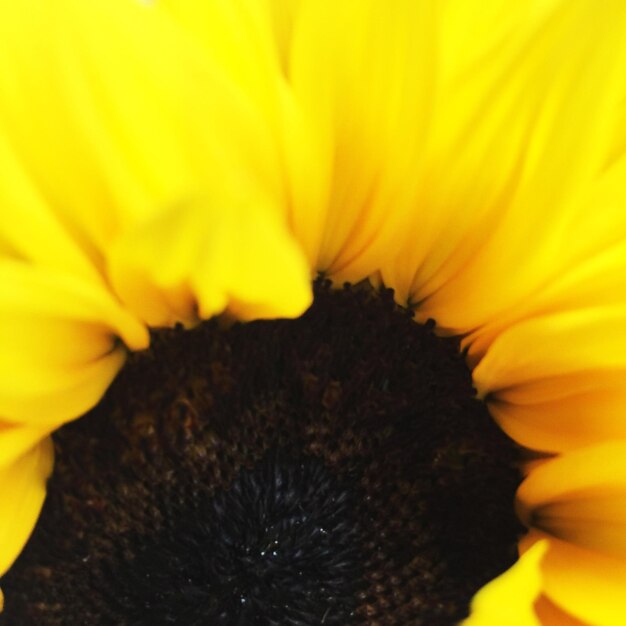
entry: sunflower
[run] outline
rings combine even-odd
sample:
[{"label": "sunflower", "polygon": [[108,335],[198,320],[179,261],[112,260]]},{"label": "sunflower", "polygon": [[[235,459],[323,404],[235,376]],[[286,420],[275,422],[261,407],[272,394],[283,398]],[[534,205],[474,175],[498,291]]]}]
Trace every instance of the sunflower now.
[{"label": "sunflower", "polygon": [[626,617],[626,419],[626,349],[626,117],[626,7],[618,0],[483,1],[379,0],[56,0],[0,1],[0,154],[4,218],[0,224],[0,487],[0,569],[7,602],[3,619],[22,624],[286,624],[575,625],[618,626]]}]

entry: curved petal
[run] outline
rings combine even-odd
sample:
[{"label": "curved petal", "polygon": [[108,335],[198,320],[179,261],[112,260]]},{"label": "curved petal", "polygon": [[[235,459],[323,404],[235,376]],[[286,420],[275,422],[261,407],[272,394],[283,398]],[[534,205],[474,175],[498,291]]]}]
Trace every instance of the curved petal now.
[{"label": "curved petal", "polygon": [[521,518],[525,523],[565,542],[623,560],[626,568],[626,439],[607,443],[566,453],[549,461],[534,469],[526,478],[518,490],[517,501]]},{"label": "curved petal", "polygon": [[125,360],[125,351],[122,341],[132,349],[146,348],[149,340],[146,328],[121,308],[104,289],[52,269],[36,268],[20,262],[5,260],[0,262],[0,278],[3,288],[0,292],[0,373],[0,413],[6,420],[45,424],[58,423],[78,416],[93,406],[100,398]]},{"label": "curved petal", "polygon": [[621,403],[626,375],[626,305],[587,308],[531,318],[513,325],[497,337],[473,372],[474,382],[481,395],[486,396],[495,418],[507,433],[525,446],[545,450],[564,450],[626,435]]},{"label": "curved petal", "polygon": [[[626,437],[626,425],[623,420],[626,403],[626,370],[621,369],[610,373],[584,371],[577,375],[549,378],[539,382],[521,385],[495,394],[488,401],[490,413],[512,438],[525,445],[547,451],[566,451],[613,439]],[[540,394],[547,399],[542,400]]]},{"label": "curved petal", "polygon": [[[510,41],[499,41],[483,61],[450,82],[449,101],[435,111],[428,164],[431,169],[415,219],[396,263],[401,268],[385,267],[383,273],[387,284],[398,288],[400,300],[416,302],[418,319],[435,318],[441,327],[465,334],[495,319],[512,307],[524,306],[525,300],[581,256],[580,243],[572,244],[571,232],[584,233],[573,226],[581,212],[580,203],[608,166],[614,152],[615,130],[622,118],[626,82],[622,69],[626,60],[626,6],[616,2],[598,4],[585,0],[544,3],[545,8],[537,10],[539,3],[525,3],[528,15],[510,26]],[[596,220],[612,220],[594,215]],[[429,223],[436,223],[434,234]]]},{"label": "curved petal", "polygon": [[131,229],[118,243],[112,255],[111,275],[123,299],[151,325],[162,325],[184,320],[191,324],[199,318],[207,318],[227,309],[241,319],[300,315],[312,302],[308,266],[280,220],[269,210],[232,205],[220,212],[206,210],[206,203],[179,206]]},{"label": "curved petal", "polygon": [[281,32],[289,28],[287,22],[295,11],[297,2],[281,2],[279,7],[271,7],[272,0],[213,0],[209,2],[202,0],[159,0],[155,8],[163,9],[174,22],[179,25],[186,35],[194,38],[204,53],[215,59],[260,108],[274,132],[278,132],[279,124],[281,84],[284,80],[281,64],[276,19],[281,18]]},{"label": "curved petal", "polygon": [[[53,464],[53,448],[50,440],[46,439],[15,460],[5,464],[0,460],[0,492],[3,496],[0,500],[0,575],[4,574],[11,565],[25,544],[33,529],[45,497],[45,485]],[[0,439],[4,436],[0,432]]]},{"label": "curved petal", "polygon": [[[567,615],[583,623],[595,626],[622,626],[626,612],[626,597],[624,593],[626,586],[626,561],[578,547],[570,543],[550,538],[549,547],[541,563],[543,579],[543,592],[553,604]],[[539,532],[531,532],[528,538],[529,543],[547,537]],[[569,626],[570,622],[564,621]]]},{"label": "curved petal", "polygon": [[542,578],[540,570],[540,563],[547,548],[547,542],[539,542],[519,558],[514,566],[480,590],[472,601],[470,617],[463,621],[460,626],[529,626],[541,626],[535,613],[534,604],[541,591],[542,583]]},{"label": "curved petal", "polygon": [[302,0],[292,15],[289,26],[291,42],[285,69],[290,90],[285,106],[284,146],[290,197],[291,224],[313,267],[341,281],[357,281],[372,273],[388,254],[400,219],[410,208],[414,182],[412,173],[421,156],[420,148],[432,105],[430,94],[434,77],[433,58],[436,4],[421,0],[401,0],[394,3],[393,11],[377,0],[350,0],[343,2],[328,0]]},{"label": "curved petal", "polygon": [[546,282],[528,298],[468,336],[463,344],[468,347],[471,361],[476,362],[481,358],[498,334],[515,323],[534,317],[585,308],[592,303],[597,306],[626,305],[626,213],[623,209],[626,202],[626,154],[622,154],[585,193],[579,196],[576,207],[572,205],[568,221],[562,233],[559,253],[555,255],[551,264],[545,268]]},{"label": "curved petal", "polygon": [[0,134],[0,171],[4,172],[0,180],[0,203],[9,214],[6,219],[0,220],[0,255],[24,260],[36,264],[40,264],[83,277],[88,280],[101,284],[102,278],[83,251],[47,204],[31,178],[20,163],[5,137]]},{"label": "curved petal", "polygon": [[16,425],[0,421],[0,466],[8,465],[14,463],[17,459],[25,454],[43,440],[50,434],[51,428],[46,427],[23,425]]},{"label": "curved petal", "polygon": [[[225,67],[162,9],[126,0],[86,3],[81,0],[61,0],[53,6],[43,0],[27,0],[17,8],[11,2],[0,3],[1,70],[0,75],[0,111],[6,133],[19,161],[25,163],[40,192],[62,223],[104,273],[112,265],[119,269],[122,260],[107,258],[122,237],[182,205],[203,203],[203,210],[214,217],[203,222],[211,230],[223,212],[236,214],[239,218],[225,221],[236,230],[246,219],[258,224],[268,214],[267,231],[286,213],[279,147],[266,110],[245,89]],[[160,324],[168,323],[171,309],[187,311],[191,300],[186,289],[159,294],[148,267],[132,267],[132,288],[170,302],[162,317],[150,321]],[[283,232],[273,238],[274,245],[283,245],[283,253],[273,258],[299,267],[303,261]],[[117,270],[112,285],[127,298],[129,290]],[[226,272],[222,278],[236,281],[225,286],[226,292],[238,290],[238,274]],[[254,255],[242,255],[240,265],[257,264]],[[187,267],[188,283],[195,268]],[[231,241],[236,235],[222,227]],[[275,275],[284,268],[272,266]],[[207,241],[214,235],[208,231],[204,236]],[[292,290],[305,290],[301,283]]]}]

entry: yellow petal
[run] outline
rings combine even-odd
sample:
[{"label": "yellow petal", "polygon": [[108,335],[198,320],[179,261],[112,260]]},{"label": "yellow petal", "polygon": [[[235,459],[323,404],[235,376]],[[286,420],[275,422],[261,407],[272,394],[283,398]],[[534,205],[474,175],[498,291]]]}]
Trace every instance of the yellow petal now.
[{"label": "yellow petal", "polygon": [[544,284],[523,302],[519,303],[467,337],[464,343],[469,349],[470,361],[477,362],[483,356],[489,346],[502,330],[521,320],[533,317],[584,308],[592,304],[596,306],[626,305],[626,213],[623,209],[626,202],[626,153],[615,160],[572,206],[561,236],[560,250],[545,269]]},{"label": "yellow petal", "polygon": [[273,28],[275,44],[278,48],[279,56],[286,73],[288,73],[290,52],[295,22],[300,13],[302,0],[266,0],[265,4],[269,13]]},{"label": "yellow petal", "polygon": [[[87,21],[85,8],[81,11],[80,3],[62,0],[53,6],[39,0],[26,0],[19,8],[9,2],[0,3],[0,36],[3,46],[0,98],[3,127],[20,161],[26,164],[38,187],[53,211],[97,263],[101,262],[102,249],[108,242],[120,219],[111,194],[101,173],[116,166],[123,168],[127,159],[107,151],[114,135],[114,128],[97,128],[93,105],[88,100],[95,97],[98,72],[84,72],[88,59],[89,44],[85,45],[80,34]],[[101,21],[104,31],[116,41],[120,26],[111,28],[111,12],[122,2],[94,3],[89,6],[94,18]],[[129,11],[139,11],[139,3],[128,2]],[[89,28],[85,28],[85,40],[91,42]]]},{"label": "yellow petal", "polygon": [[311,300],[309,269],[302,255],[274,210],[256,205],[221,204],[219,210],[207,205],[206,200],[173,208],[140,225],[121,238],[112,255],[111,275],[117,291],[133,310],[138,311],[149,324],[160,326],[181,320],[192,323],[199,317],[206,318],[227,309],[242,319],[298,316],[307,308]]},{"label": "yellow petal", "polygon": [[53,459],[53,448],[50,440],[46,439],[17,459],[7,465],[0,465],[0,492],[3,496],[0,500],[0,575],[6,572],[20,552],[32,532],[45,497],[45,483],[52,469]]},{"label": "yellow petal", "polygon": [[581,251],[578,246],[570,246],[567,236],[580,201],[601,174],[614,147],[614,129],[622,115],[626,82],[622,69],[626,60],[626,7],[619,2],[596,3],[577,1],[545,3],[549,11],[537,10],[537,4],[528,3],[528,15],[516,25],[510,23],[510,42],[505,39],[469,71],[462,72],[450,85],[455,87],[433,117],[431,142],[426,147],[429,173],[412,231],[408,229],[408,243],[395,262],[401,267],[406,259],[413,279],[385,275],[386,282],[406,292],[406,298],[419,303],[419,318],[434,317],[442,327],[465,333],[495,319],[505,310],[521,304]]},{"label": "yellow petal", "polygon": [[41,0],[25,0],[18,9],[10,2],[0,3],[0,38],[3,42],[2,69],[0,73],[0,111],[5,129],[20,161],[24,162],[46,201],[100,267],[106,267],[108,254],[116,239],[154,216],[201,197],[209,200],[204,209],[216,213],[229,209],[221,203],[230,189],[239,203],[243,194],[253,204],[258,195],[271,198],[272,209],[285,214],[279,148],[260,107],[214,58],[162,10],[129,0],[89,3],[78,0],[61,0],[53,6]]},{"label": "yellow petal", "polygon": [[514,80],[507,84],[510,71],[558,3],[545,0],[511,4],[501,0],[489,0],[478,7],[470,0],[453,0],[440,4],[440,13],[430,28],[437,33],[435,54],[423,61],[436,66],[437,78],[430,95],[433,109],[427,135],[421,145],[422,166],[414,169],[410,179],[417,179],[418,186],[409,218],[396,235],[396,248],[390,248],[382,268],[385,282],[396,290],[396,298],[403,303],[420,301],[429,294],[426,283],[445,282],[457,271],[457,259],[485,230],[481,227],[502,212],[502,203],[518,173],[519,157],[528,136],[529,115],[521,115],[520,99],[525,97]]},{"label": "yellow petal", "polygon": [[[263,111],[266,119],[274,131],[278,131],[280,84],[283,79],[279,48],[275,35],[274,21],[281,12],[283,20],[287,20],[294,9],[293,2],[283,2],[274,12],[268,2],[256,0],[215,0],[208,2],[201,0],[159,0],[155,8],[165,10],[168,17],[180,25],[186,35],[195,39],[203,51],[218,61],[228,74]],[[283,22],[283,29],[288,28]]]},{"label": "yellow petal", "polygon": [[553,536],[581,547],[621,559],[626,563],[626,439],[569,452],[545,463],[531,472],[519,488],[517,498],[520,515],[527,525],[537,528]]},{"label": "yellow petal", "polygon": [[393,12],[377,0],[352,0],[341,2],[326,0],[302,0],[291,22],[291,48],[286,68],[293,101],[285,116],[285,147],[290,189],[291,225],[314,267],[340,280],[359,280],[374,271],[390,251],[391,235],[401,216],[410,209],[414,181],[412,173],[420,155],[420,145],[431,109],[430,91],[434,73],[433,54],[435,2],[403,0],[394,3]]},{"label": "yellow petal", "polygon": [[540,563],[547,549],[547,542],[539,542],[524,554],[520,558],[512,568],[485,586],[472,600],[470,617],[463,621],[461,626],[541,626],[535,613],[534,604],[540,594],[542,586],[542,577],[540,571]]},{"label": "yellow petal", "polygon": [[0,296],[0,342],[3,347],[0,353],[0,415],[8,420],[35,423],[56,423],[79,416],[94,405],[100,398],[123,363],[126,354],[122,341],[133,349],[146,348],[149,337],[144,326],[122,309],[104,289],[54,270],[5,260],[0,262],[0,281],[3,286]]},{"label": "yellow petal", "polygon": [[0,221],[0,250],[4,250],[4,255],[26,260],[82,276],[97,283],[102,283],[102,278],[59,219],[45,202],[45,200],[4,138],[0,135],[0,169],[3,173],[0,183],[0,203],[10,214],[10,218]]},{"label": "yellow petal", "polygon": [[[558,539],[550,538],[548,550],[541,563],[544,594],[559,608],[584,624],[592,626],[623,626],[626,613],[626,561],[581,548]],[[531,540],[546,538],[543,534],[536,532],[531,534]]]},{"label": "yellow petal", "polygon": [[22,425],[15,425],[0,421],[0,466],[7,466],[13,463],[49,435],[51,431],[51,427],[42,427]]},{"label": "yellow petal", "polygon": [[579,372],[584,369],[589,371],[600,370],[609,372],[626,365],[626,355],[623,349],[626,345],[626,306],[609,308],[593,307],[565,313],[534,318],[515,326],[501,334],[475,370],[475,379],[480,385],[480,391],[489,393],[528,382]]},{"label": "yellow petal", "polygon": [[626,371],[626,305],[591,307],[531,318],[514,325],[497,336],[474,371],[474,381],[480,393],[487,398],[495,418],[506,431],[523,445],[544,450],[564,450],[626,435],[626,429],[621,411]]},{"label": "yellow petal", "polygon": [[[626,438],[626,425],[623,418],[623,408],[626,404],[626,391],[625,387],[626,371],[620,370],[610,374],[593,373],[550,378],[513,389],[502,391],[489,401],[489,408],[492,415],[511,437],[520,442],[538,449],[554,451],[567,451],[619,437]],[[543,392],[549,399],[542,401],[534,392],[538,394]],[[587,378],[586,383],[576,384],[582,378]]]},{"label": "yellow petal", "polygon": [[215,304],[223,293],[228,294],[228,310],[240,319],[249,320],[261,318],[294,317],[301,315],[311,303],[310,270],[301,252],[281,222],[259,212],[240,211],[236,208],[225,216],[224,223],[217,226],[218,235],[213,246],[209,246],[192,277],[193,283],[198,296],[201,315],[206,317],[219,311]]}]

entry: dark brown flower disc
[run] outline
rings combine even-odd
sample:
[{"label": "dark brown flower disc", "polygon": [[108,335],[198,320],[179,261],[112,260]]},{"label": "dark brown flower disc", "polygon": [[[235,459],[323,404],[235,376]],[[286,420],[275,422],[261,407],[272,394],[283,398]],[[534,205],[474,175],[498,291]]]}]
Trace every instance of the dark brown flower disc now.
[{"label": "dark brown flower disc", "polygon": [[150,350],[133,355],[101,403],[88,415],[55,433],[56,464],[42,516],[25,551],[2,582],[7,606],[0,623],[9,626],[245,626],[452,626],[465,616],[474,592],[513,563],[520,528],[512,507],[518,479],[516,447],[501,433],[476,395],[457,340],[436,337],[432,324],[420,325],[394,304],[392,294],[362,285],[336,290],[318,281],[314,305],[300,319],[253,322],[226,327],[216,319],[192,329],[155,330]]}]

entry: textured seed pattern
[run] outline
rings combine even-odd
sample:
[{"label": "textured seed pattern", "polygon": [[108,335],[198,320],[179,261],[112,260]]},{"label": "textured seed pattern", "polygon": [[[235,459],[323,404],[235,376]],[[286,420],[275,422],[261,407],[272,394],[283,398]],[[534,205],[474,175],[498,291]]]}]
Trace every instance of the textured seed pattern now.
[{"label": "textured seed pattern", "polygon": [[251,625],[256,626],[452,626],[465,616],[474,591],[512,563],[520,527],[513,513],[513,496],[519,480],[516,448],[497,428],[475,395],[457,340],[436,337],[432,323],[421,327],[393,303],[392,294],[361,285],[335,291],[318,281],[314,306],[300,319],[226,325],[222,319],[204,323],[194,330],[171,329],[155,332],[151,350],[133,356],[100,405],[86,417],[61,429],[55,436],[57,460],[42,518],[28,547],[2,584],[7,599],[1,626]]}]

